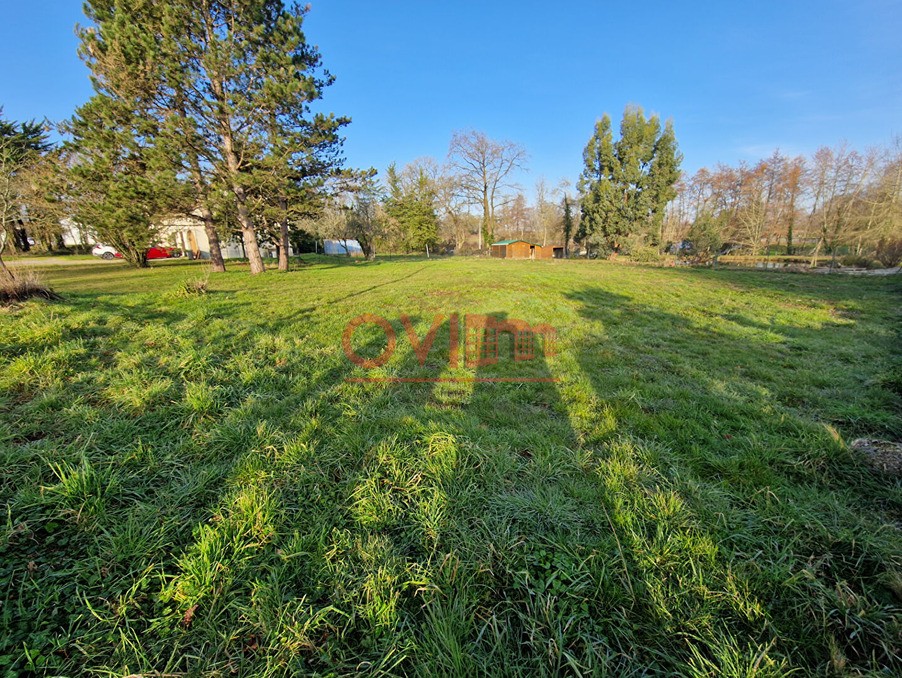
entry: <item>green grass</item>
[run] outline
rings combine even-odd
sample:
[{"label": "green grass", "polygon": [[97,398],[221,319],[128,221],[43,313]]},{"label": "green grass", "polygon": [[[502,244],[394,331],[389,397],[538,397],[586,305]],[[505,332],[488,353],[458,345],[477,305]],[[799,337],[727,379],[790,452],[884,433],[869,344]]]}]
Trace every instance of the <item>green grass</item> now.
[{"label": "green grass", "polygon": [[[185,294],[185,283],[202,275],[198,265],[175,261],[135,273],[118,264],[48,267],[44,273],[63,301],[33,301],[0,313],[0,501],[6,513],[0,538],[0,671],[100,675],[641,675],[743,676],[899,674],[902,601],[902,494],[899,481],[875,472],[845,444],[860,435],[902,440],[899,281],[741,271],[668,270],[587,262],[400,259],[371,263],[311,258],[314,263],[291,273],[251,277],[241,269],[210,277],[208,295]],[[399,320],[406,313],[423,337],[436,313],[486,313],[554,325],[559,331],[558,356],[473,370],[448,368],[448,328],[444,324],[425,366],[419,366]],[[352,317],[365,312],[385,315],[398,331],[398,351],[386,365],[370,372],[351,364],[341,351],[341,332]],[[555,378],[549,383],[353,383],[345,379],[369,375]],[[378,354],[382,335],[362,329],[354,336],[360,353]]]}]

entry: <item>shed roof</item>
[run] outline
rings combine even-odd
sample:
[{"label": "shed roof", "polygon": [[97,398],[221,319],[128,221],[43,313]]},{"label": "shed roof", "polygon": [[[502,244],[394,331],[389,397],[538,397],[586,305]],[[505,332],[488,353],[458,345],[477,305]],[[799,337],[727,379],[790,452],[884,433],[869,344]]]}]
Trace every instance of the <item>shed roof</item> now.
[{"label": "shed roof", "polygon": [[530,245],[539,246],[532,243],[528,243],[530,242],[520,239],[513,239],[509,240],[504,240],[493,243],[490,245],[493,246],[508,245],[519,242],[523,242]]}]

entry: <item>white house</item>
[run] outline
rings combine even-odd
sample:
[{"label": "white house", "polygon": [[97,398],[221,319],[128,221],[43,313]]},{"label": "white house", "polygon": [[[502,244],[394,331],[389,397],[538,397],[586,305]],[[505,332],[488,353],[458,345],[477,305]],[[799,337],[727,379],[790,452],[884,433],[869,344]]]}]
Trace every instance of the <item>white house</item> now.
[{"label": "white house", "polygon": [[[186,256],[196,259],[210,259],[210,245],[203,223],[199,218],[178,217],[164,220],[161,225],[160,242],[155,244],[171,246],[182,250]],[[90,246],[97,242],[88,229],[83,229],[76,223],[67,218],[60,221],[62,227],[63,241],[67,247]],[[244,246],[239,237],[220,241],[224,259],[245,258]],[[265,258],[277,258],[275,248],[261,243],[260,247],[261,255]],[[289,254],[294,255],[293,248],[289,248]]]}]

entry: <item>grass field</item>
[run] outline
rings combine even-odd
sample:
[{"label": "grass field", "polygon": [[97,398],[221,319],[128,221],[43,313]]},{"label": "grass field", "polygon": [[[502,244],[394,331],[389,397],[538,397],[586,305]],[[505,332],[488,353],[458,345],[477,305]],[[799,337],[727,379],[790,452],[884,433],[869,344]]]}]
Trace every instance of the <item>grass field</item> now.
[{"label": "grass field", "polygon": [[[668,270],[587,262],[400,259],[370,263],[318,259],[296,271],[252,278],[241,268],[210,278],[208,295],[184,294],[185,283],[202,275],[199,266],[180,261],[136,272],[114,264],[46,268],[45,276],[64,298],[0,311],[0,500],[6,512],[0,543],[0,669],[56,675],[612,675],[739,676],[901,674],[902,492],[900,481],[874,470],[846,444],[859,435],[902,440],[902,314],[899,277],[863,279],[744,271]],[[420,367],[399,319],[407,313],[423,338],[436,314],[483,313],[553,325],[559,332],[557,356],[471,369],[449,369],[449,330],[443,325],[425,365]],[[341,349],[344,325],[360,313],[377,313],[391,320],[399,338],[393,359],[373,371],[352,365]],[[356,383],[345,379],[375,375],[386,377],[530,378],[530,382]],[[368,324],[353,335],[358,352],[378,355],[385,339]]]}]

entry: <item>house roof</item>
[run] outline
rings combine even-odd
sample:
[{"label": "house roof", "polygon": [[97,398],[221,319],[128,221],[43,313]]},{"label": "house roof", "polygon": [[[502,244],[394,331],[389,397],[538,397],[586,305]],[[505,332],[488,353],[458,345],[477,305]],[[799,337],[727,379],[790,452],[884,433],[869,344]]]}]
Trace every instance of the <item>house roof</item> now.
[{"label": "house roof", "polygon": [[490,245],[493,246],[508,245],[519,242],[524,242],[531,245],[538,246],[521,239],[512,239],[510,240],[504,240],[493,243]]}]

